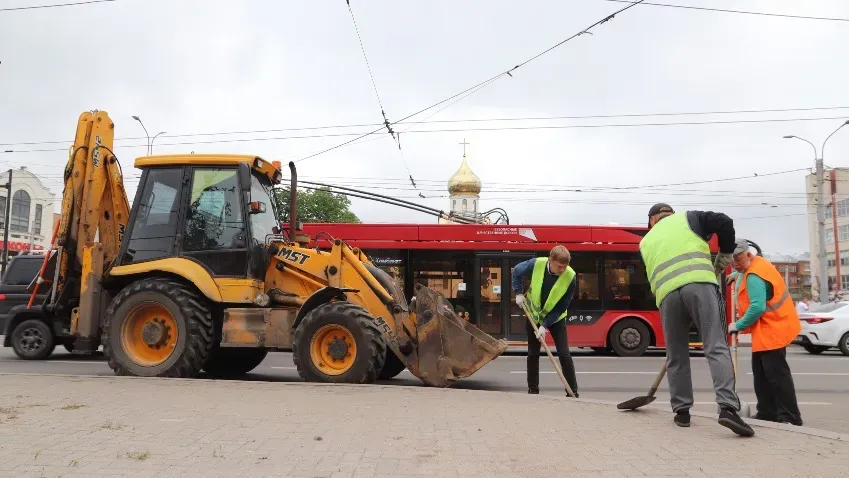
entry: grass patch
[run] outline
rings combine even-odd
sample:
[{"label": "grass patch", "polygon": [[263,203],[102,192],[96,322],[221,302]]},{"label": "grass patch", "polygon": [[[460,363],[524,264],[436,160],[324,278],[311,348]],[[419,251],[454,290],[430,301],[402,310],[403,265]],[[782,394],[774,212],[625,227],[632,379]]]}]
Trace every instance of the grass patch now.
[{"label": "grass patch", "polygon": [[148,450],[144,452],[127,452],[126,455],[129,458],[139,461],[144,461],[150,458],[151,454]]}]

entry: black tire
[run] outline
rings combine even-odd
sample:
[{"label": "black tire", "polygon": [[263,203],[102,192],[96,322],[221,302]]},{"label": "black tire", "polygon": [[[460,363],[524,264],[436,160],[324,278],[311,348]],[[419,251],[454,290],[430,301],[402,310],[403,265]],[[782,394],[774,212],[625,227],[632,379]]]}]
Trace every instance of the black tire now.
[{"label": "black tire", "polygon": [[651,337],[648,326],[641,320],[634,318],[628,318],[616,322],[609,333],[609,343],[614,352],[619,356],[624,357],[631,357],[640,356],[644,354],[650,345]]},{"label": "black tire", "polygon": [[843,355],[848,356],[849,356],[849,332],[846,332],[841,338],[839,344],[839,348]]},{"label": "black tire", "polygon": [[591,347],[591,348],[595,353],[600,354],[606,354],[609,352],[610,348],[608,347]]},{"label": "black tire", "polygon": [[387,351],[386,359],[383,367],[377,379],[384,380],[388,380],[395,377],[406,369],[406,365],[391,351]]},{"label": "black tire", "polygon": [[[150,278],[135,282],[125,287],[112,301],[106,313],[102,337],[104,352],[110,367],[118,375],[169,377],[179,378],[196,377],[208,359],[212,348],[213,332],[213,319],[204,297],[196,291],[179,282],[160,278]],[[161,363],[149,366],[134,362],[127,354],[122,345],[121,334],[128,313],[141,304],[157,304],[167,309],[176,324],[178,337],[172,353]]]},{"label": "black tire", "polygon": [[52,331],[48,325],[44,321],[37,319],[27,319],[18,324],[14,329],[11,335],[11,343],[14,353],[20,358],[26,360],[46,360],[53,352],[56,345]]},{"label": "black tire", "polygon": [[812,354],[817,355],[821,354],[829,349],[831,347],[824,346],[820,346],[808,344],[806,344],[802,347],[809,353]]},{"label": "black tire", "polygon": [[[361,384],[374,382],[384,367],[387,355],[387,347],[373,317],[363,308],[345,301],[337,301],[320,305],[308,313],[295,329],[293,337],[293,360],[301,378],[309,382],[340,383],[350,383]],[[314,337],[324,326],[341,326],[349,331],[356,346],[356,354],[350,367],[342,373],[334,375],[323,372],[314,362],[311,355],[311,347]]]},{"label": "black tire", "polygon": [[72,353],[74,349],[73,344],[69,343],[64,343],[63,346],[66,350],[67,352]]},{"label": "black tire", "polygon": [[266,357],[268,353],[268,349],[262,348],[245,348],[215,347],[208,360],[202,369],[213,378],[228,378],[241,376],[247,374],[258,366]]}]

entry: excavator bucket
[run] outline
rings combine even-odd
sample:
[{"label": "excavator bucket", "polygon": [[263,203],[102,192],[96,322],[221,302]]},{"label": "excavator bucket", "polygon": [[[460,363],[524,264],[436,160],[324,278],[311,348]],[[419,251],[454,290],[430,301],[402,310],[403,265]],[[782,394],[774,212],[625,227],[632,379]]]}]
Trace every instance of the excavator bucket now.
[{"label": "excavator bucket", "polygon": [[410,338],[415,348],[414,353],[409,356],[406,362],[411,373],[429,385],[439,387],[448,387],[460,379],[470,376],[486,364],[506,351],[508,346],[506,340],[497,340],[458,316],[451,305],[440,293],[420,284],[416,284],[414,301],[411,305],[415,315],[415,331]]}]

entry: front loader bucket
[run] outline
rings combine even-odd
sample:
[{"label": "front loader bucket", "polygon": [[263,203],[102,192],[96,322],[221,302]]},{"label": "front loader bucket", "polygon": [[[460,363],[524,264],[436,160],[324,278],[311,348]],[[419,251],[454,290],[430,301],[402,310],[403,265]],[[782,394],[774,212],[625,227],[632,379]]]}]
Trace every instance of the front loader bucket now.
[{"label": "front loader bucket", "polygon": [[411,340],[415,351],[405,359],[410,372],[429,385],[439,387],[448,387],[459,379],[470,376],[486,364],[506,351],[508,346],[506,340],[497,340],[461,318],[455,313],[451,304],[439,293],[420,284],[415,284],[415,302],[411,305],[416,315],[416,329]]}]

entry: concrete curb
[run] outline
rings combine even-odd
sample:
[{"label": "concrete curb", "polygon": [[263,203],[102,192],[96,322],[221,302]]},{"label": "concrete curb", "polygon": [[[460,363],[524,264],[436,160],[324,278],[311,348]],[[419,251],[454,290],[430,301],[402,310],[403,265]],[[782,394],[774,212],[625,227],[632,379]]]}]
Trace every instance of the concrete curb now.
[{"label": "concrete curb", "polygon": [[[255,381],[232,379],[217,379],[195,378],[190,379],[157,377],[106,376],[100,375],[33,373],[0,372],[0,376],[15,376],[30,377],[34,376],[49,377],[97,379],[115,381],[135,381],[139,380],[157,382],[170,381],[188,384],[195,382],[200,383],[228,383],[247,384],[255,386],[265,385],[278,387],[283,386],[289,387],[293,386],[314,388],[321,387],[368,389],[387,389],[396,390],[400,389],[414,393],[466,393],[507,394],[515,396],[516,392],[427,387],[415,387],[386,384],[371,384],[367,385],[319,383],[313,382],[272,382],[259,380]],[[849,443],[849,434],[843,434],[814,428],[793,426],[753,419],[744,419],[753,427],[767,428],[779,430]],[[646,413],[667,414],[671,417],[671,412],[667,412],[661,407],[657,405],[650,405],[638,411],[629,411],[619,410],[614,407],[620,402],[587,398],[570,398],[566,396],[529,395],[518,394],[530,400],[572,401],[600,406],[611,407],[618,413]],[[716,414],[710,414],[696,411],[691,411],[692,416],[704,418],[716,419]]]}]

